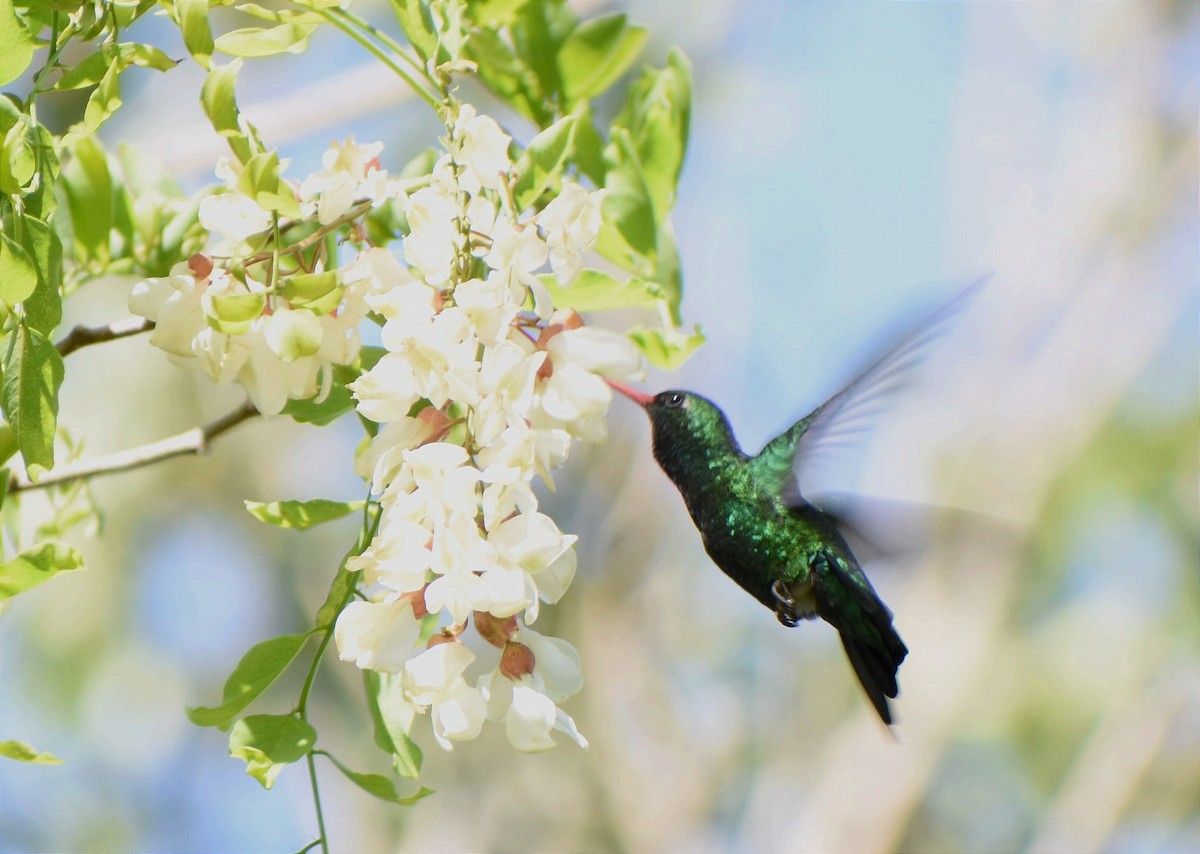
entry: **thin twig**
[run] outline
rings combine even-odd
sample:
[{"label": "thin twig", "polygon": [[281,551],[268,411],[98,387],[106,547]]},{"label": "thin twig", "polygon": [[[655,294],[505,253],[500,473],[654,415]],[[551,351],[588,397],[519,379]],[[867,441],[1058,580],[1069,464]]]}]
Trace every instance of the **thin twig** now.
[{"label": "thin twig", "polygon": [[207,450],[208,442],[259,413],[252,403],[248,402],[237,409],[210,423],[152,443],[111,454],[81,459],[48,472],[36,482],[14,475],[10,479],[8,492],[13,493],[34,489],[39,489],[66,482],[135,469],[177,456],[202,454]]},{"label": "thin twig", "polygon": [[76,326],[61,340],[55,345],[61,357],[65,357],[76,350],[89,345],[110,341],[139,334],[153,329],[155,325],[152,321],[143,318],[133,317],[104,326],[94,327]]}]

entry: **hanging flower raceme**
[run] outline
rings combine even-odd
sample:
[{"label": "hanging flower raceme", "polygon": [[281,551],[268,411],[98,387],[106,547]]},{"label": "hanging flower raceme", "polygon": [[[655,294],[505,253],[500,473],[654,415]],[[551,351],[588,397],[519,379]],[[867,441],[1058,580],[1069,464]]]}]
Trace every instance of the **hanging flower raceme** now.
[{"label": "hanging flower raceme", "polygon": [[[603,377],[634,379],[644,372],[642,357],[626,336],[584,327],[576,313],[556,310],[538,272],[548,267],[560,286],[569,286],[596,240],[604,191],[588,191],[566,178],[560,197],[540,212],[513,210],[510,139],[492,119],[463,104],[453,119],[429,184],[403,200],[409,231],[403,238],[404,263],[380,260],[373,267],[379,280],[366,301],[384,320],[381,338],[387,354],[350,386],[361,414],[384,425],[360,451],[358,469],[380,496],[382,516],[375,540],[349,567],[361,571],[368,599],[348,607],[338,621],[336,639],[341,656],[363,667],[396,673],[414,711],[431,713],[435,737],[443,747],[477,736],[485,719],[502,724],[513,747],[530,751],[552,749],[554,730],[586,746],[572,719],[558,705],[582,686],[578,653],[564,641],[531,630],[541,604],[558,602],[575,575],[574,536],[564,534],[539,508],[533,484],[540,477],[551,489],[550,471],[566,461],[572,439],[601,440],[611,394]],[[416,633],[409,601],[440,631]],[[481,648],[469,642],[471,625],[486,642]]]},{"label": "hanging flower raceme", "polygon": [[[141,281],[130,296],[131,310],[155,322],[152,343],[218,382],[240,382],[262,414],[280,413],[289,400],[319,398],[331,390],[333,366],[355,364],[361,348],[359,326],[368,316],[379,324],[383,353],[349,385],[359,415],[379,426],[358,450],[355,467],[377,497],[380,516],[373,541],[346,566],[358,575],[361,598],[343,608],[333,634],[341,657],[363,668],[391,674],[411,714],[428,713],[440,746],[475,738],[487,720],[502,726],[518,750],[548,750],[557,731],[586,747],[572,719],[558,706],[582,685],[578,653],[566,642],[533,631],[541,605],[559,602],[576,574],[575,538],[538,509],[535,480],[552,489],[551,471],[566,461],[573,440],[603,440],[611,392],[604,379],[638,379],[645,370],[641,354],[625,335],[585,326],[576,312],[555,308],[548,283],[569,288],[597,240],[604,190],[589,191],[566,177],[549,204],[518,211],[509,137],[494,120],[463,104],[449,115],[443,154],[427,177],[402,188],[379,165],[380,144],[337,143],[323,156],[321,169],[294,185],[277,177],[282,168],[273,155],[220,163],[225,190],[204,200],[199,215],[212,240],[207,250],[162,278]],[[403,217],[400,257],[385,246],[366,246],[363,216],[390,199]],[[319,239],[349,232],[341,257]],[[305,225],[295,241],[281,222]]]}]

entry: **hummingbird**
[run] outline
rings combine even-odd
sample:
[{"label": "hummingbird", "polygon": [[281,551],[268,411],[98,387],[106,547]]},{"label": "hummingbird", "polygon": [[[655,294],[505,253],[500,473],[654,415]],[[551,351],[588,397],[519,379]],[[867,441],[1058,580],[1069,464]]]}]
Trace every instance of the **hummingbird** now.
[{"label": "hummingbird", "polygon": [[899,692],[897,672],[909,651],[893,624],[893,614],[873,588],[845,537],[857,533],[853,517],[831,502],[809,501],[801,492],[801,481],[822,450],[861,430],[878,410],[878,400],[899,388],[927,343],[980,286],[975,283],[887,350],[841,390],[768,443],[754,457],[743,452],[724,413],[714,402],[687,390],[669,390],[651,395],[612,380],[608,384],[646,410],[652,425],[653,456],[681,494],[710,557],[727,576],[774,613],[781,624],[792,628],[802,620],[820,617],[836,629],[855,674],[884,724],[893,724],[889,703]]}]

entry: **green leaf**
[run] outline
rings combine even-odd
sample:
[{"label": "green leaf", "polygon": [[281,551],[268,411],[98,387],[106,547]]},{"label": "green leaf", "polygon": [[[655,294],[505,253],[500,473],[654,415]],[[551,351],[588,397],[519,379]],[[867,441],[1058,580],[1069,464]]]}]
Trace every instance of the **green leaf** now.
[{"label": "green leaf", "polygon": [[[38,179],[33,189],[27,189],[24,198],[25,213],[48,222],[57,205],[56,189],[60,172],[55,139],[45,128],[35,124],[29,130],[26,137],[33,151],[38,170]],[[61,218],[65,224],[67,218]]]},{"label": "green leaf", "polygon": [[333,386],[323,400],[317,401],[319,395],[303,400],[289,400],[281,413],[291,416],[297,422],[314,424],[318,426],[325,426],[354,409],[354,401],[343,380],[345,366],[335,366],[334,371],[335,380]]},{"label": "green leaf", "polygon": [[227,54],[238,57],[263,57],[285,53],[299,54],[307,49],[309,37],[316,28],[315,25],[289,23],[267,28],[256,27],[233,30],[218,37],[214,44],[215,49]]},{"label": "green leaf", "polygon": [[574,114],[577,118],[569,159],[598,187],[605,186],[606,166],[603,155],[606,143],[594,124],[591,111],[585,101],[576,106]]},{"label": "green leaf", "polygon": [[14,10],[12,0],[0,0],[0,85],[7,84],[21,75],[31,63],[36,44],[34,37],[28,31]]},{"label": "green leaf", "polygon": [[208,70],[211,66],[211,57],[214,47],[212,33],[208,18],[208,0],[174,0],[174,17],[180,28],[184,43],[189,52],[200,66]]},{"label": "green leaf", "polygon": [[82,554],[76,549],[63,543],[51,541],[41,543],[20,553],[17,557],[0,565],[0,600],[6,599],[44,583],[59,572],[76,570],[83,566]]},{"label": "green leaf", "polygon": [[54,345],[41,333],[22,324],[15,327],[5,339],[3,370],[3,402],[6,415],[15,432],[30,477],[35,479],[42,470],[52,468],[54,463],[54,442],[58,409],[58,392],[64,377],[63,361]]},{"label": "green leaf", "polygon": [[514,192],[514,197],[518,211],[524,210],[536,201],[547,188],[560,179],[573,138],[576,121],[575,116],[566,116],[541,132],[533,139],[516,164],[518,179]]},{"label": "green leaf", "polygon": [[622,281],[600,271],[584,269],[570,287],[560,287],[554,274],[545,274],[538,277],[550,292],[554,306],[584,312],[636,306],[652,306],[663,298],[663,290],[655,283],[636,278]]},{"label": "green leaf", "polygon": [[27,324],[33,329],[49,335],[62,320],[62,300],[60,287],[62,283],[62,247],[57,233],[47,224],[32,216],[25,216],[21,236],[22,245],[35,265],[38,280],[36,289],[24,302],[24,313]]},{"label": "green leaf", "polygon": [[[0,191],[12,195],[21,194],[23,189],[28,185],[38,169],[34,149],[29,140],[25,123],[22,119],[4,132],[2,146],[0,150]],[[6,103],[8,99],[0,99]]]},{"label": "green leaf", "polygon": [[537,83],[536,91],[531,93],[536,100],[533,106],[537,108],[539,125],[545,125],[553,115],[553,107],[560,102],[561,84],[557,63],[557,56],[564,41],[579,21],[573,11],[562,1],[525,3],[509,27],[517,57],[534,73]]},{"label": "green leaf", "polygon": [[75,142],[72,148],[73,155],[62,171],[62,182],[65,188],[74,241],[75,254],[84,262],[91,261],[100,266],[107,264],[110,256],[109,237],[114,220],[113,201],[113,181],[109,169],[105,150],[93,136],[85,136]]},{"label": "green leaf", "polygon": [[87,87],[99,83],[112,65],[116,65],[122,70],[132,65],[147,67],[162,71],[169,70],[179,64],[157,48],[147,44],[124,43],[116,46],[115,50],[109,46],[105,46],[93,53],[60,77],[51,89],[55,91],[73,90]]},{"label": "green leaf", "polygon": [[346,569],[346,562],[349,558],[358,555],[358,550],[352,550],[344,559],[331,585],[326,598],[316,615],[315,625],[318,630],[323,630],[331,626],[345,605],[350,591],[355,585],[357,578],[357,572],[352,572]]},{"label": "green leaf", "polygon": [[472,23],[494,30],[511,23],[519,11],[529,0],[473,0],[466,7],[466,12]]},{"label": "green leaf", "polygon": [[242,128],[235,96],[235,87],[237,75],[242,65],[241,59],[236,59],[226,65],[212,68],[209,73],[201,90],[201,99],[202,105],[215,130],[227,139],[234,153],[243,164],[249,161],[253,154],[248,137]]},{"label": "green leaf", "polygon": [[292,188],[281,178],[281,168],[277,151],[270,151],[253,156],[247,162],[238,179],[238,188],[244,194],[255,200],[259,207],[267,211],[275,211],[285,216],[299,217],[301,213]]},{"label": "green leaf", "polygon": [[83,121],[75,125],[63,140],[69,144],[97,130],[121,105],[119,78],[122,66],[119,60],[113,60],[97,86],[90,94],[85,108]]},{"label": "green leaf", "polygon": [[606,176],[606,187],[610,190],[603,202],[604,219],[597,242],[597,251],[613,262],[647,279],[653,279],[656,271],[655,249],[657,241],[657,223],[649,191],[641,171],[632,140],[625,129],[613,128],[613,142],[605,152],[609,165]]},{"label": "green leaf", "polygon": [[48,752],[39,752],[26,743],[12,740],[0,741],[0,756],[19,761],[34,764],[63,765],[62,760]]},{"label": "green leaf", "polygon": [[379,774],[354,772],[330,754],[326,753],[327,758],[349,779],[362,789],[378,798],[401,805],[408,806],[433,793],[432,789],[423,787],[414,794],[409,796],[402,796],[397,792],[393,781],[389,778]]},{"label": "green leaf", "polygon": [[158,251],[155,257],[147,260],[147,272],[153,276],[165,276],[178,261],[201,249],[206,239],[206,234],[199,224],[198,215],[200,203],[208,193],[201,191],[191,197],[170,219],[163,228],[159,236]]},{"label": "green leaf", "polygon": [[261,19],[273,21],[279,23],[317,25],[325,23],[326,19],[316,12],[311,11],[267,8],[256,3],[249,2],[236,5],[237,10]]},{"label": "green leaf", "polygon": [[[15,432],[9,424],[5,423],[0,423],[0,464],[6,463],[10,459],[19,451]],[[8,485],[8,478],[6,473],[5,476],[0,478],[0,489],[6,490]]]},{"label": "green leaf", "polygon": [[436,54],[438,43],[438,34],[434,27],[427,0],[392,0],[393,10],[401,29],[411,45],[420,55],[426,62]]},{"label": "green leaf", "polygon": [[294,660],[309,637],[309,633],[279,636],[256,644],[244,655],[224,685],[222,704],[215,707],[189,707],[186,712],[190,720],[198,726],[213,726],[223,729],[227,728],[241,711],[265,691]]},{"label": "green leaf", "polygon": [[397,774],[408,779],[418,779],[423,759],[422,751],[409,737],[416,710],[404,697],[400,676],[364,669],[363,675],[369,709],[374,723],[374,740],[378,747],[392,757],[393,767]]},{"label": "green leaf", "polygon": [[247,774],[259,781],[264,788],[270,789],[284,766],[304,758],[315,746],[318,735],[312,726],[294,715],[253,715],[238,721],[231,731],[229,742],[231,756],[244,760],[247,764]]},{"label": "green leaf", "polygon": [[643,352],[653,366],[666,370],[675,370],[683,364],[696,348],[706,340],[698,326],[689,334],[679,329],[663,330],[659,329],[634,330],[629,333],[630,337]]},{"label": "green leaf", "polygon": [[473,30],[469,35],[466,46],[466,56],[478,65],[477,73],[480,80],[507,103],[523,115],[539,124],[544,110],[531,93],[537,90],[537,80],[529,68],[518,58],[496,30],[485,28]]},{"label": "green leaf", "polygon": [[667,67],[660,69],[648,69],[630,89],[624,107],[613,123],[614,129],[619,127],[628,130],[635,155],[648,189],[657,220],[664,223],[674,204],[678,180],[684,161],[689,133],[691,90],[691,64],[680,50],[674,48],[669,55]]},{"label": "green leaf", "polygon": [[562,45],[556,59],[563,92],[567,97],[568,105],[580,100],[586,100],[606,90],[626,71],[638,55],[649,33],[645,28],[627,25],[625,14],[616,14],[588,20],[576,27]]},{"label": "green leaf", "polygon": [[0,234],[0,299],[10,308],[22,302],[32,294],[37,287],[38,279],[37,270],[33,260],[25,249],[6,234]]},{"label": "green leaf", "polygon": [[341,502],[324,499],[313,499],[306,501],[289,500],[267,503],[248,501],[243,502],[248,512],[261,521],[277,527],[304,530],[327,521],[343,517],[362,509],[364,501]]}]

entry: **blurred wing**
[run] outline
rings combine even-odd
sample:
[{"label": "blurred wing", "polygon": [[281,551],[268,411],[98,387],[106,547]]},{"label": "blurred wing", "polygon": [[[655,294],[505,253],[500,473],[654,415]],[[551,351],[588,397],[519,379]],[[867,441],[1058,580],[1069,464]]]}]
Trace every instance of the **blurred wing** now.
[{"label": "blurred wing", "polygon": [[979,279],[966,287],[947,303],[888,349],[852,381],[813,412],[771,443],[781,442],[793,449],[791,470],[794,476],[785,489],[785,498],[790,502],[799,500],[800,485],[809,483],[816,465],[831,454],[859,446],[870,431],[892,395],[912,382],[915,367],[923,360],[929,344],[946,331],[951,321],[960,314],[982,287],[986,279]]},{"label": "blurred wing", "polygon": [[967,541],[1011,544],[1019,539],[1017,530],[998,519],[976,511],[903,500],[845,493],[829,493],[808,498],[809,502],[823,513],[835,526],[861,564],[883,561],[909,564],[921,558],[929,548],[938,543]]}]

